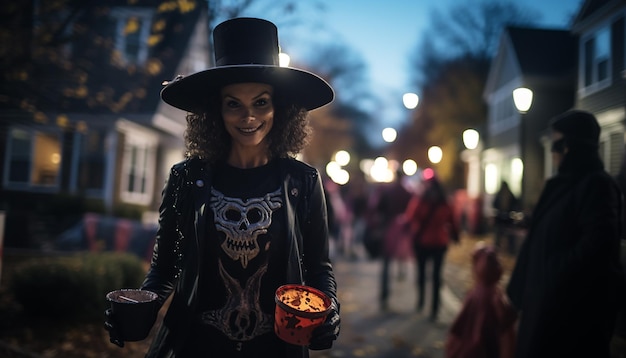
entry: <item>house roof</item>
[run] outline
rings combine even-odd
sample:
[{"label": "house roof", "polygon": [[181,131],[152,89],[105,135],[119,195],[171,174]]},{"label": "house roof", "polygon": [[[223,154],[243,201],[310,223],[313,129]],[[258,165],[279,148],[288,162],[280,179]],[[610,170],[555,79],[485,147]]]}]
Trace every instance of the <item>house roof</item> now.
[{"label": "house roof", "polygon": [[498,86],[515,78],[522,78],[522,82],[540,84],[573,85],[576,77],[577,50],[577,37],[567,30],[514,26],[508,26],[503,30],[498,50],[491,64],[484,92],[485,96],[497,90]]},{"label": "house roof", "polygon": [[506,29],[516,55],[523,76],[528,77],[561,78],[572,75],[577,62],[577,37],[567,30],[515,27],[511,26]]},{"label": "house roof", "polygon": [[626,7],[626,0],[585,0],[582,4],[574,20],[572,27],[572,31],[575,33],[582,33],[586,27],[591,26],[604,18],[612,16],[621,8],[622,9]]}]

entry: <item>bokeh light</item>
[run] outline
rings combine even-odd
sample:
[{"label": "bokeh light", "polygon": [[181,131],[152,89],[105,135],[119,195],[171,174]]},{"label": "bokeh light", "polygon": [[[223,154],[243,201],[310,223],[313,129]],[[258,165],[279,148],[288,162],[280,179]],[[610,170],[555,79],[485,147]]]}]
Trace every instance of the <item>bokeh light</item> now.
[{"label": "bokeh light", "polygon": [[334,156],[334,160],[341,166],[345,166],[349,163],[351,158],[350,154],[346,151],[345,150],[341,150],[337,152],[336,152]]},{"label": "bokeh light", "polygon": [[395,129],[391,128],[387,127],[389,128],[384,128],[382,132],[382,136],[385,142],[391,143],[395,141],[397,137],[397,132]]},{"label": "bokeh light", "polygon": [[281,53],[283,52],[279,53],[279,66],[282,67],[288,67],[290,62],[290,56],[285,53]]},{"label": "bokeh light", "polygon": [[431,168],[425,168],[422,173],[422,176],[424,180],[429,180],[433,178],[435,174],[433,169]]},{"label": "bokeh light", "polygon": [[434,164],[441,162],[443,154],[442,150],[440,147],[436,146],[431,146],[428,150],[428,157],[430,161]]},{"label": "bokeh light", "polygon": [[405,93],[403,96],[403,102],[404,106],[408,109],[412,109],[416,108],[419,102],[419,98],[417,94],[413,93]]},{"label": "bokeh light", "polygon": [[414,175],[417,171],[418,167],[417,163],[413,160],[412,159],[408,159],[404,161],[402,165],[402,169],[405,175],[410,176]]}]

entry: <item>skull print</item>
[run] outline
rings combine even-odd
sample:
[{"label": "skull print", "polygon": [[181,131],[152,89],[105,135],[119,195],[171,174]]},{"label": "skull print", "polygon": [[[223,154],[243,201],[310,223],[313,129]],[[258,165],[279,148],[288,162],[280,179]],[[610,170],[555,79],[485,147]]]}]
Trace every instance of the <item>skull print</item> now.
[{"label": "skull print", "polygon": [[252,198],[245,201],[239,198],[228,197],[216,190],[212,189],[211,205],[217,230],[225,234],[225,239],[221,246],[224,251],[231,259],[240,261],[242,266],[246,268],[249,262],[257,256],[260,251],[258,240],[259,235],[266,233],[272,222],[272,212],[282,206],[280,194],[280,189],[259,198]]}]

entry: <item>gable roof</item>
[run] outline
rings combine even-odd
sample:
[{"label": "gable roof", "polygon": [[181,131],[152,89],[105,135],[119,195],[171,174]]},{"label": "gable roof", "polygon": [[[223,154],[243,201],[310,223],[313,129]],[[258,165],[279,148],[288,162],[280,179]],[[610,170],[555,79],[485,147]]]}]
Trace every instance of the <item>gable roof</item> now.
[{"label": "gable roof", "polygon": [[507,82],[516,77],[522,77],[524,82],[544,83],[553,83],[567,85],[573,85],[576,76],[577,38],[567,30],[514,26],[507,26],[502,33],[498,50],[491,64],[484,91],[485,96],[497,90],[500,83]]},{"label": "gable roof", "polygon": [[604,18],[614,15],[617,9],[626,7],[626,0],[585,0],[581,6],[576,16],[572,25],[572,31],[577,34],[581,33],[588,26],[602,20]]},{"label": "gable roof", "polygon": [[585,0],[582,4],[577,14],[574,19],[574,23],[577,23],[583,21],[608,3],[612,2],[612,0]]},{"label": "gable roof", "polygon": [[559,79],[563,79],[575,74],[575,68],[577,61],[577,37],[567,30],[516,27],[510,26],[506,30],[516,55],[523,76],[528,77],[538,77]]}]

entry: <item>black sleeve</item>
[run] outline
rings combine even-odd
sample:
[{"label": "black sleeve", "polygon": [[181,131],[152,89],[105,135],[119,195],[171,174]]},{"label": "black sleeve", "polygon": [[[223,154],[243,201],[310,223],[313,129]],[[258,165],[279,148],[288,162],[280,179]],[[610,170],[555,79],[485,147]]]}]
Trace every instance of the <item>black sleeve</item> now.
[{"label": "black sleeve", "polygon": [[337,294],[336,282],[329,256],[329,240],[326,202],[321,179],[318,174],[316,179],[311,182],[306,208],[306,212],[301,214],[300,231],[303,238],[304,253],[305,281],[307,284],[319,289],[336,300]]}]

